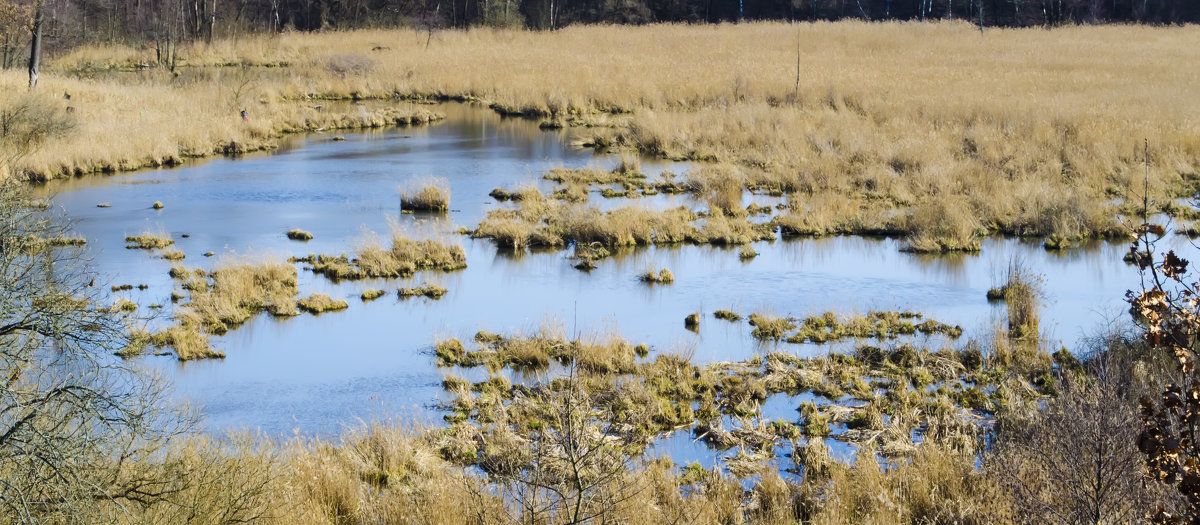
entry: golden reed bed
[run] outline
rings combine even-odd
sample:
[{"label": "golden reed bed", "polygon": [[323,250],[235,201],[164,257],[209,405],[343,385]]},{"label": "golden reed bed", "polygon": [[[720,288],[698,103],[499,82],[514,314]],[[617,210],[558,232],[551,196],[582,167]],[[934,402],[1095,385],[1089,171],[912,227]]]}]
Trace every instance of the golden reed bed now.
[{"label": "golden reed bed", "polygon": [[[402,104],[387,117],[352,107],[317,112],[310,98],[459,97],[564,125],[592,124],[574,129],[579,143],[715,164],[750,189],[793,194],[793,213],[807,216],[796,229],[816,233],[894,229],[933,239],[987,231],[1071,238],[1119,233],[1116,203],[1140,199],[1143,182],[1143,140],[1149,140],[1151,185],[1154,196],[1191,196],[1200,156],[1200,75],[1190,64],[1200,63],[1200,28],[1119,26],[978,30],[967,23],[769,23],[709,26],[668,25],[571,27],[557,32],[475,30],[434,32],[390,30],[248,36],[185,49],[179,75],[103,74],[81,81],[69,73],[153,63],[153,50],[118,47],[83,48],[52,59],[39,91],[59,104],[75,106],[80,125],[77,132],[24,159],[17,169],[27,177],[50,178],[99,169],[120,170],[197,155],[264,147],[284,132],[327,127],[355,127],[389,123],[392,116],[422,111],[423,106]],[[0,88],[18,91],[26,79],[18,72],[0,74]],[[252,115],[248,124],[237,115],[243,107]],[[893,224],[896,209],[908,218]]]}]

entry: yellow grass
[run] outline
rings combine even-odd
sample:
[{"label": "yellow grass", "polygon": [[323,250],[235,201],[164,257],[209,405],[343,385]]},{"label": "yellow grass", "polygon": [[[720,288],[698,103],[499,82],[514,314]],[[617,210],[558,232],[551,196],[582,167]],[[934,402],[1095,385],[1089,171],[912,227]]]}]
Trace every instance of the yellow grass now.
[{"label": "yellow grass", "polygon": [[407,237],[397,221],[390,220],[391,235],[390,248],[386,248],[377,234],[370,232],[357,248],[357,257],[352,260],[348,256],[311,255],[303,259],[311,264],[314,271],[334,280],[352,280],[370,278],[390,278],[407,277],[420,270],[456,271],[466,267],[466,256],[461,246],[432,239],[416,240]]},{"label": "yellow grass", "polygon": [[[1197,77],[1185,64],[1200,63],[1200,28],[1119,26],[977,30],[967,23],[763,23],[717,26],[657,25],[637,27],[575,26],[549,33],[479,29],[438,32],[426,48],[426,34],[407,29],[251,36],[183,49],[185,67],[179,79],[123,84],[113,80],[79,81],[62,76],[68,70],[124,66],[151,61],[153,49],[85,48],[51,60],[43,90],[70,93],[83,129],[28,158],[24,168],[40,176],[91,168],[126,169],[147,162],[173,162],[186,155],[259,147],[283,131],[366,122],[354,106],[316,111],[310,98],[455,98],[485,102],[497,110],[601,127],[575,129],[579,143],[716,163],[720,176],[692,175],[713,207],[732,213],[734,181],[763,192],[793,192],[804,200],[844,201],[812,230],[870,232],[879,227],[912,235],[914,249],[972,249],[976,232],[1000,231],[1026,235],[1058,234],[1068,238],[1116,234],[1111,200],[1129,197],[1141,187],[1142,138],[1151,142],[1151,188],[1159,197],[1200,165],[1200,101],[1194,96]],[[363,55],[372,66],[346,72],[332,66],[331,58]],[[955,224],[932,224],[927,217],[946,205],[963,211]],[[17,89],[25,80],[16,72],[0,74],[0,88]],[[195,65],[266,64],[277,67],[222,67],[198,73]],[[250,112],[248,124],[236,114],[243,106]]]},{"label": "yellow grass", "polygon": [[403,211],[445,212],[449,210],[450,192],[448,182],[444,179],[420,179],[412,181],[408,184],[398,189],[401,199],[401,206]]},{"label": "yellow grass", "polygon": [[164,248],[175,243],[170,235],[164,232],[156,232],[149,230],[139,235],[124,237],[127,244],[126,248],[133,249],[155,249]]},{"label": "yellow grass", "polygon": [[323,294],[312,294],[310,297],[296,301],[296,306],[300,309],[314,314],[318,314],[330,311],[340,311],[348,308],[348,303],[343,300],[333,300],[330,296]]}]

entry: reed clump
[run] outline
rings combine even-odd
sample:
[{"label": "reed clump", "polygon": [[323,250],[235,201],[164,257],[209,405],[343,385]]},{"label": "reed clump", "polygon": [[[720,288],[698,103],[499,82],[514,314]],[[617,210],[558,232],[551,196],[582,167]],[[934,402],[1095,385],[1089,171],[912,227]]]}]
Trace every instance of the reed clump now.
[{"label": "reed clump", "polygon": [[[300,315],[295,299],[298,292],[295,266],[284,263],[245,260],[222,261],[212,272],[175,266],[169,273],[188,293],[189,301],[176,307],[173,326],[157,334],[152,342],[159,347],[171,347],[180,360],[223,357],[222,353],[212,349],[208,341],[209,335],[221,335],[243,324],[256,314],[263,312],[282,317]],[[172,292],[172,302],[184,299],[180,293]]]},{"label": "reed clump", "polygon": [[735,322],[741,320],[742,316],[733,311],[729,310],[716,310],[713,314],[715,318]]},{"label": "reed clump", "polygon": [[386,294],[386,292],[382,290],[378,289],[369,289],[362,292],[360,297],[363,302],[371,301],[379,298]]},{"label": "reed clump", "polygon": [[800,329],[787,340],[793,343],[802,343],[806,342],[821,343],[848,338],[863,339],[867,338],[882,339],[894,339],[901,336],[920,333],[927,335],[939,334],[956,340],[963,332],[961,327],[948,325],[934,320],[920,321],[922,314],[908,311],[899,312],[871,311],[864,315],[855,315],[840,317],[831,312],[805,318],[801,323]]},{"label": "reed clump", "polygon": [[449,210],[450,192],[448,183],[444,180],[435,180],[424,182],[415,182],[400,189],[401,209],[411,211],[444,213]]},{"label": "reed clump", "polygon": [[609,256],[616,250],[641,246],[687,243],[697,244],[740,245],[759,240],[775,239],[774,228],[768,224],[754,224],[743,218],[728,217],[722,211],[701,215],[683,207],[660,210],[652,210],[639,207],[623,207],[605,211],[593,206],[557,203],[544,200],[523,200],[518,209],[499,209],[490,211],[471,234],[475,238],[490,238],[504,248],[523,249],[530,246],[553,247],[574,246],[578,269],[595,268],[595,262]]},{"label": "reed clump", "polygon": [[1017,339],[1037,338],[1039,334],[1039,312],[1041,305],[1041,285],[1039,279],[1023,266],[1017,263],[1012,263],[1008,269],[1007,281],[1003,287],[1004,299],[1008,316],[1008,328],[1010,336]]},{"label": "reed clump", "polygon": [[674,282],[674,274],[668,269],[664,268],[658,271],[648,270],[639,276],[640,281],[652,284],[669,284]]},{"label": "reed clump", "polygon": [[286,232],[286,237],[291,240],[300,241],[311,241],[314,237],[311,233],[303,230],[297,229],[292,229]]},{"label": "reed clump", "polygon": [[408,238],[394,222],[389,246],[387,249],[374,237],[369,238],[359,246],[356,257],[352,259],[344,254],[339,256],[323,255],[312,255],[297,260],[309,263],[313,271],[335,281],[344,280],[357,280],[369,278],[393,278],[408,277],[420,270],[434,270],[448,272],[466,268],[466,257],[463,248],[430,239],[416,240]]},{"label": "reed clump", "polygon": [[417,287],[404,288],[398,289],[398,296],[402,299],[414,297],[419,297],[423,296],[432,299],[439,299],[446,294],[448,290],[442,287],[435,285],[428,284]]},{"label": "reed clump", "polygon": [[147,231],[142,234],[133,236],[125,236],[126,249],[160,249],[174,244],[174,240],[167,234],[163,233],[159,233]]},{"label": "reed clump", "polygon": [[222,359],[226,357],[224,353],[213,348],[207,335],[187,325],[179,325],[169,327],[150,336],[149,343],[157,348],[170,348],[180,361],[186,361],[204,359]]},{"label": "reed clump", "polygon": [[295,302],[296,306],[301,310],[314,314],[320,314],[326,312],[346,310],[349,306],[345,300],[335,300],[325,294],[315,294]]},{"label": "reed clump", "polygon": [[119,299],[108,308],[112,312],[121,312],[130,313],[135,312],[139,309],[137,303],[124,299]]},{"label": "reed clump", "polygon": [[749,316],[749,324],[755,328],[752,331],[752,336],[758,339],[773,339],[778,340],[784,338],[786,333],[796,327],[795,323],[791,319],[783,317],[778,317],[764,313],[754,313]]}]

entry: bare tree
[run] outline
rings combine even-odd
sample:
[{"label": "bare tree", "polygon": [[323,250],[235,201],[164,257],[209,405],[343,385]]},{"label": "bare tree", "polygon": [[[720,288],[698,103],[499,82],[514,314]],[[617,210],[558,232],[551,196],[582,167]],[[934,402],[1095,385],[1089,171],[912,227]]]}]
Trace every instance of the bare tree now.
[{"label": "bare tree", "polygon": [[11,178],[0,184],[0,513],[19,522],[97,522],[98,514],[138,503],[149,503],[180,491],[185,483],[144,467],[161,454],[171,437],[190,428],[190,418],[169,407],[161,380],[113,355],[127,343],[127,320],[112,309],[88,272],[81,247],[63,247],[54,241],[66,237],[66,227],[38,207],[31,207],[23,186]]},{"label": "bare tree", "polygon": [[6,0],[0,0],[0,68],[5,69],[11,67],[17,56],[20,36],[31,22],[31,15],[28,7]]},{"label": "bare tree", "polygon": [[40,64],[42,43],[42,32],[44,19],[43,6],[43,0],[35,0],[31,30],[31,37],[29,67],[29,89],[35,89],[37,84]]},{"label": "bare tree", "polygon": [[[1142,521],[1147,506],[1165,501],[1165,485],[1146,481],[1141,457],[1136,446],[1136,437],[1141,428],[1136,408],[1132,400],[1138,390],[1132,377],[1132,363],[1107,350],[1088,364],[1091,373],[1065,374],[1061,395],[1027,421],[1005,423],[1006,430],[998,437],[997,453],[988,460],[997,481],[1007,488],[1018,516],[1027,523],[1069,524],[1120,524]],[[1121,345],[1125,343],[1115,336],[1101,344]]]},{"label": "bare tree", "polygon": [[[628,454],[635,438],[618,430],[610,417],[595,407],[594,399],[572,375],[568,378],[540,386],[527,394],[519,393],[508,408],[506,417],[491,428],[486,435],[480,465],[492,481],[498,484],[512,508],[511,513],[515,520],[531,523],[554,522],[576,524],[601,521],[638,493],[639,488],[630,472],[631,459]],[[526,426],[535,420],[534,428],[514,428],[509,425]]]}]

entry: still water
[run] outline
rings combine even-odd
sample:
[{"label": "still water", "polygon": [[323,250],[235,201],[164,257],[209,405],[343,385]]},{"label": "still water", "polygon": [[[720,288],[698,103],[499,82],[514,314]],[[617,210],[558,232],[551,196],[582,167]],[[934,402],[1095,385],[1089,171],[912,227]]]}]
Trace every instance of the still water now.
[{"label": "still water", "polygon": [[[808,316],[830,310],[847,313],[906,308],[966,329],[966,337],[982,333],[1004,313],[984,298],[987,288],[997,285],[1010,261],[1019,259],[1044,279],[1043,331],[1048,339],[1071,348],[1124,317],[1124,291],[1140,286],[1136,271],[1121,261],[1126,245],[1100,243],[1058,254],[1046,252],[1039,244],[1010,239],[988,239],[979,255],[931,257],[903,253],[898,240],[840,237],[754,243],[759,257],[741,262],[736,250],[703,246],[640,249],[602,262],[590,274],[573,269],[567,251],[514,254],[454,233],[460,226],[474,227],[488,210],[501,205],[487,195],[493,188],[535,184],[547,191],[555,186],[540,177],[550,167],[613,167],[619,159],[569,146],[570,131],[543,131],[528,121],[503,119],[484,109],[449,104],[438,108],[449,118],[432,126],[361,133],[307,135],[290,139],[275,152],[238,159],[216,159],[182,168],[62,181],[43,187],[86,239],[101,280],[149,287],[119,294],[143,305],[168,305],[173,283],[167,273],[172,264],[146,251],[124,249],[123,237],[149,231],[170,233],[187,256],[183,264],[209,268],[221,259],[244,256],[283,259],[294,254],[351,252],[369,230],[387,236],[389,218],[398,220],[407,233],[462,243],[469,268],[455,273],[420,273],[409,279],[335,284],[300,270],[301,296],[321,291],[352,305],[344,312],[279,320],[263,315],[213,342],[227,359],[182,363],[169,356],[140,358],[174,380],[178,397],[201,406],[208,430],[255,429],[271,434],[333,435],[360,420],[397,415],[416,421],[437,422],[443,372],[435,366],[430,345],[439,337],[469,338],[480,329],[509,334],[554,322],[569,332],[601,334],[617,331],[632,341],[650,343],[654,352],[686,352],[699,362],[741,360],[766,351],[782,350],[807,355],[845,348],[834,345],[763,345],[751,338],[749,325],[712,319],[715,309]],[[445,179],[452,190],[451,212],[442,217],[399,214],[398,187],[431,177]],[[364,304],[357,297],[366,288],[394,289],[432,281],[450,290],[442,299],[397,299],[394,293]],[[594,192],[591,201],[602,206],[700,206],[682,197],[606,201]],[[663,266],[675,273],[675,284],[651,287],[637,280],[638,273]],[[286,240],[284,232],[293,227],[313,232],[315,240],[305,243]],[[684,329],[683,317],[695,311],[705,314],[698,334]],[[643,172],[685,171],[687,167],[642,161]],[[1170,239],[1177,249],[1196,251],[1181,238]],[[156,322],[168,322],[169,306]]]}]

